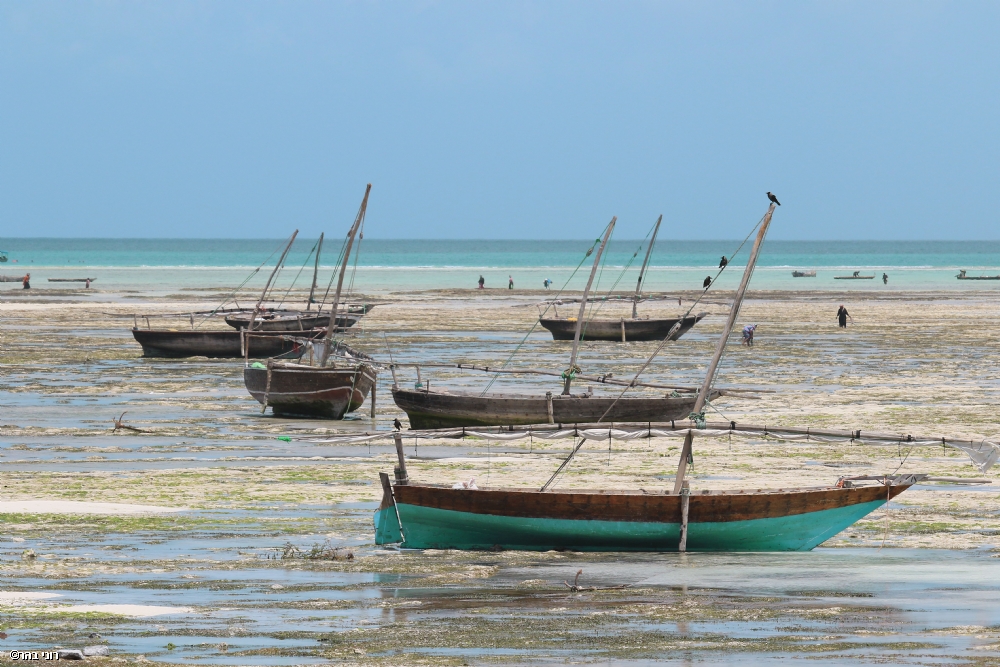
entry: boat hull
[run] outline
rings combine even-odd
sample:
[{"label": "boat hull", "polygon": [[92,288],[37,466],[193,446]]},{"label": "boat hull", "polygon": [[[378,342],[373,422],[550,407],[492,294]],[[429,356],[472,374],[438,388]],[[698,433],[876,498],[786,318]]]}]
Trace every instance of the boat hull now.
[{"label": "boat hull", "polygon": [[[406,412],[412,429],[426,429],[468,426],[517,425],[549,423],[571,424],[603,422],[660,422],[681,419],[689,416],[696,397],[694,393],[660,397],[623,397],[617,401],[612,397],[588,397],[584,395],[563,396],[556,394],[551,395],[551,419],[549,413],[550,400],[545,396],[490,394],[483,396],[467,394],[421,390],[393,389],[393,398],[397,406]],[[714,392],[711,398],[718,397],[718,393]]]},{"label": "boat hull", "polygon": [[[395,485],[376,514],[376,534],[386,540],[402,541],[403,548],[548,550],[563,549],[582,551],[678,551],[680,535],[681,496],[612,492],[555,492],[453,489],[412,485]],[[687,551],[808,551],[818,546],[906,489],[910,484],[883,486],[744,493],[715,493],[689,496]]]},{"label": "boat hull", "polygon": [[[663,340],[678,321],[682,321],[681,327],[670,339],[676,340],[690,329],[708,313],[699,313],[698,315],[681,318],[598,320],[590,320],[585,323],[581,336],[582,340],[637,341]],[[575,334],[576,320],[565,318],[543,318],[538,321],[546,329],[551,332],[554,340],[573,340]]]},{"label": "boat hull", "polygon": [[[292,315],[279,315],[269,318],[258,318],[254,320],[254,331],[271,331],[292,332],[306,331],[310,329],[330,326],[330,314],[306,313]],[[225,317],[226,324],[236,329],[249,329],[250,319],[250,314],[239,314]],[[353,314],[340,314],[337,318],[337,327],[342,328],[348,328],[357,323],[361,316]]]},{"label": "boat hull", "polygon": [[[183,358],[197,356],[216,358],[241,358],[245,355],[241,350],[241,332],[235,330],[179,331],[144,329],[132,328],[133,338],[142,346],[144,357]],[[265,358],[285,355],[296,356],[301,348],[294,341],[282,339],[282,332],[259,332],[248,339],[248,357],[253,358]],[[322,334],[321,329],[305,332],[306,337],[311,338]]]},{"label": "boat hull", "polygon": [[348,413],[361,407],[375,383],[375,370],[368,364],[362,363],[354,367],[317,367],[292,364],[271,364],[269,382],[268,369],[249,367],[244,368],[245,385],[252,396],[263,405],[271,407],[274,414],[280,416],[320,417],[330,419],[341,419]]}]

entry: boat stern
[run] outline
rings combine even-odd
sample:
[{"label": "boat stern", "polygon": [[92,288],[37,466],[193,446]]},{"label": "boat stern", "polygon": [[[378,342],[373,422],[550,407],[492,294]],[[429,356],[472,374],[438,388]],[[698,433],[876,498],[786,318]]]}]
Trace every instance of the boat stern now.
[{"label": "boat stern", "polygon": [[389,476],[385,473],[379,474],[383,489],[383,498],[381,504],[374,514],[375,544],[380,545],[401,543],[403,540]]}]

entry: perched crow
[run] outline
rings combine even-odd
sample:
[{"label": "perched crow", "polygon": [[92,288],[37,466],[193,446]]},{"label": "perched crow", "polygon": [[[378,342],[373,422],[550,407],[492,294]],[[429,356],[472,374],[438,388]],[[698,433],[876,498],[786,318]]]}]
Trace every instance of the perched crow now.
[{"label": "perched crow", "polygon": [[704,279],[703,284],[703,288],[707,288],[711,285],[712,281],[712,280],[711,276],[708,276]]},{"label": "perched crow", "polygon": [[726,256],[722,256],[720,261],[719,268],[723,268],[727,266],[728,262]]},{"label": "perched crow", "polygon": [[777,199],[775,195],[770,192],[766,192],[767,196],[770,201],[779,206],[781,205],[779,201]]},{"label": "perched crow", "polygon": [[402,426],[402,425],[398,418],[395,418],[393,423],[396,430],[401,430]]}]

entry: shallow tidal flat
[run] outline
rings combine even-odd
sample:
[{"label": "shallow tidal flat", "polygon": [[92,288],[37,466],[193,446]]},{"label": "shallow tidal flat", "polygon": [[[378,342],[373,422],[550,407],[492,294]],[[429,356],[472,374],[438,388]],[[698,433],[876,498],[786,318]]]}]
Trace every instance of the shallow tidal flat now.
[{"label": "shallow tidal flat", "polygon": [[[798,554],[615,554],[407,551],[374,547],[371,515],[382,493],[376,474],[395,465],[391,441],[351,446],[314,444],[301,438],[388,428],[395,416],[388,372],[380,375],[374,425],[367,405],[344,423],[264,417],[242,384],[242,360],[144,360],[130,333],[131,313],[178,312],[213,307],[221,294],[208,289],[159,297],[78,291],[0,291],[0,504],[5,528],[0,546],[0,622],[5,650],[107,645],[111,661],[144,659],[179,664],[456,664],[556,662],[615,664],[728,662],[810,658],[830,665],[866,662],[995,664],[1000,644],[1000,614],[995,607],[1000,560],[995,552],[1000,486],[930,483],[917,486],[813,552]],[[731,342],[717,386],[770,389],[756,398],[718,399],[708,418],[749,423],[979,438],[996,436],[998,312],[987,296],[944,294],[853,295],[846,304],[855,322],[844,331],[836,327],[837,294],[755,293],[744,306],[739,324],[760,323],[753,349]],[[532,326],[540,292],[458,290],[372,295],[380,304],[351,336],[351,344],[384,360],[498,365],[519,348],[509,365],[564,370],[571,346]],[[851,443],[783,442],[742,437],[696,439],[692,487],[758,489],[831,484],[844,475],[920,472],[949,477],[985,478],[959,450]],[[572,445],[569,441],[405,441],[411,478],[450,483],[475,477],[478,486],[540,486]],[[680,439],[602,443],[581,450],[557,488],[669,488]],[[718,295],[697,310],[711,314],[679,342],[666,345],[643,378],[669,384],[698,385],[728,307]],[[658,344],[584,342],[579,363],[587,373],[629,378]],[[421,378],[434,386],[482,390],[492,375],[425,366]],[[557,379],[505,376],[490,391],[554,390]],[[642,305],[643,314],[678,314],[676,301]],[[124,422],[147,432],[112,433],[112,418],[126,411]],[[598,588],[574,593],[566,586],[581,569],[580,585]],[[607,303],[600,315],[619,318],[626,307]],[[174,329],[190,326],[186,316],[161,321]],[[401,370],[400,383],[416,380],[413,370]]]}]

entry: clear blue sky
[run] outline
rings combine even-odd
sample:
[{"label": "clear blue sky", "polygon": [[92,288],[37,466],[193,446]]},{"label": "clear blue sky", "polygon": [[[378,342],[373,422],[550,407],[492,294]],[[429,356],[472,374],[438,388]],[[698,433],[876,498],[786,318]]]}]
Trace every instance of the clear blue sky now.
[{"label": "clear blue sky", "polygon": [[0,236],[199,237],[284,237],[295,226],[310,238],[322,230],[339,237],[351,222],[367,181],[374,183],[366,233],[389,238],[588,238],[617,213],[620,237],[643,237],[658,213],[665,214],[664,238],[732,238],[741,236],[766,208],[765,190],[773,190],[783,203],[772,237],[790,239],[1000,239],[1000,3],[864,2],[192,2],[3,2],[0,12]]}]

